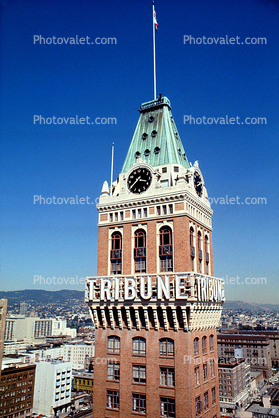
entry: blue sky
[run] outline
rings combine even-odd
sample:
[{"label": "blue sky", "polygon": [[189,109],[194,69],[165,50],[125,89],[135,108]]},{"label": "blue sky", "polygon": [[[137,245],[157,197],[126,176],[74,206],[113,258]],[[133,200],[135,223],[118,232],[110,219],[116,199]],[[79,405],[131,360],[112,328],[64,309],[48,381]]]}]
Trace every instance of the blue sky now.
[{"label": "blue sky", "polygon": [[[152,24],[152,1],[104,1],[70,0],[11,1],[3,0],[1,4],[2,75],[1,158],[1,290],[13,290],[39,288],[58,290],[62,288],[83,289],[83,284],[43,284],[42,278],[74,277],[79,282],[82,277],[96,274],[97,244],[97,211],[94,205],[52,205],[33,203],[33,196],[52,197],[89,196],[92,203],[100,194],[103,181],[110,179],[111,143],[115,143],[115,179],[121,170],[139,115],[138,110],[141,103],[153,99]],[[266,278],[265,285],[226,285],[226,299],[278,304],[278,215],[278,120],[279,2],[264,0],[207,0],[170,1],[156,0],[155,5],[159,29],[156,39],[157,69],[157,91],[170,99],[174,118],[189,161],[199,160],[209,196],[216,199],[227,196],[241,199],[265,197],[267,204],[233,205],[213,203],[213,243],[215,276],[227,278]],[[265,117],[268,123],[255,125],[183,124],[184,115],[195,117],[238,117],[243,121],[248,117]],[[45,38],[64,37],[117,38],[117,44],[91,45],[61,45],[33,43],[35,34]],[[64,117],[116,118],[117,124],[33,124],[34,115]],[[212,45],[183,43],[184,35],[209,38],[238,37],[242,43],[246,38],[266,38],[267,44]]]}]

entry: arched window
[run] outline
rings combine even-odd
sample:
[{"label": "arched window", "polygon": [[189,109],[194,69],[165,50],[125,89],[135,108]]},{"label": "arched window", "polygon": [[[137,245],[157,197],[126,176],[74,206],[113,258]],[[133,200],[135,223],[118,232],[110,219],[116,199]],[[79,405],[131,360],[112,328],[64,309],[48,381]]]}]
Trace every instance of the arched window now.
[{"label": "arched window", "polygon": [[209,274],[209,242],[207,234],[205,237],[205,248],[206,264],[206,274]]},{"label": "arched window", "polygon": [[198,231],[198,255],[199,263],[198,261],[199,271],[201,274],[202,270],[202,240],[201,231]]},{"label": "arched window", "polygon": [[160,356],[164,356],[173,357],[174,355],[174,342],[172,339],[166,338],[162,338],[164,339],[160,339]]},{"label": "arched window", "polygon": [[211,334],[209,337],[209,347],[210,351],[213,351],[214,349],[214,336]]},{"label": "arched window", "polygon": [[111,263],[111,274],[121,274],[122,270],[122,237],[120,233],[118,232],[114,232],[111,237],[111,253],[110,257]]},{"label": "arched window", "polygon": [[195,255],[194,238],[194,230],[192,226],[190,228],[190,248],[191,264],[191,271],[194,271],[194,263]]},{"label": "arched window", "polygon": [[202,354],[206,354],[207,350],[207,338],[208,337],[204,336],[202,338]]},{"label": "arched window", "polygon": [[108,352],[111,353],[120,353],[120,337],[116,336],[109,336],[108,339]]},{"label": "arched window", "polygon": [[140,337],[137,337],[133,338],[133,354],[138,355],[146,355],[146,342],[145,338]]},{"label": "arched window", "polygon": [[199,338],[195,338],[194,341],[194,356],[200,355],[199,354]]},{"label": "arched window", "polygon": [[135,273],[139,272],[141,273],[145,273],[146,271],[146,234],[144,230],[140,229],[135,232],[134,241],[134,255],[135,269]]},{"label": "arched window", "polygon": [[173,262],[172,241],[172,232],[170,228],[168,227],[162,227],[160,230],[160,243],[159,248],[160,266],[160,270],[161,272],[172,271],[173,269]]}]

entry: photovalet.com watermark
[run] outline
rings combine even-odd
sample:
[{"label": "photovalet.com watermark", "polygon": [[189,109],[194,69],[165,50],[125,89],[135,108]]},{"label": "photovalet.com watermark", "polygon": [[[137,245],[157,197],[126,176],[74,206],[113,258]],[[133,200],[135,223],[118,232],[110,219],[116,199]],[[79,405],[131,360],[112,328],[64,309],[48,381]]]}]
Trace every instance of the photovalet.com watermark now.
[{"label": "photovalet.com watermark", "polygon": [[81,37],[78,35],[71,37],[55,37],[57,36],[44,37],[41,35],[33,35],[33,44],[40,45],[117,45],[117,38],[113,37],[95,37],[94,39],[89,36]]},{"label": "photovalet.com watermark", "polygon": [[82,277],[78,277],[77,275],[74,277],[58,277],[54,276],[45,278],[41,275],[34,275],[33,278],[33,284],[48,285],[84,285],[86,279]]},{"label": "photovalet.com watermark", "polygon": [[234,37],[230,37],[226,35],[222,37],[206,37],[208,36],[195,37],[191,35],[183,35],[183,44],[196,45],[267,45],[267,38],[263,37],[247,37],[243,39],[238,36]]},{"label": "photovalet.com watermark", "polygon": [[41,195],[33,195],[33,204],[48,205],[64,205],[62,204],[69,205],[83,205],[87,204],[88,205],[92,204],[96,204],[99,202],[99,198],[96,198],[95,201],[90,201],[90,197],[88,196],[84,197],[80,197],[77,195],[74,197],[58,197],[54,196],[50,197],[44,197]]},{"label": "photovalet.com watermark", "polygon": [[221,279],[223,279],[225,284],[230,285],[266,285],[267,283],[267,278],[265,277],[257,277],[259,278],[254,277],[250,278],[251,277],[246,277],[245,279],[241,279],[239,276],[233,277],[229,277],[227,274],[225,278],[222,277]]},{"label": "photovalet.com watermark", "polygon": [[234,197],[230,197],[227,195],[223,197],[208,197],[208,200],[210,204],[231,205],[244,205],[242,204],[251,205],[258,205],[256,204],[262,205],[266,205],[267,203],[267,198],[265,197],[247,197],[243,200],[241,201],[239,196]]},{"label": "photovalet.com watermark", "polygon": [[267,125],[267,117],[246,117],[243,122],[239,116],[233,117],[229,117],[227,114],[223,117],[206,117],[208,116],[195,117],[191,115],[183,115],[183,123],[193,125],[234,125]]},{"label": "photovalet.com watermark", "polygon": [[62,124],[69,125],[110,125],[117,124],[117,119],[114,117],[97,117],[93,119],[90,116],[80,117],[77,115],[70,117],[60,117],[54,116],[48,117],[40,115],[33,115],[33,124],[46,125],[64,125]]}]

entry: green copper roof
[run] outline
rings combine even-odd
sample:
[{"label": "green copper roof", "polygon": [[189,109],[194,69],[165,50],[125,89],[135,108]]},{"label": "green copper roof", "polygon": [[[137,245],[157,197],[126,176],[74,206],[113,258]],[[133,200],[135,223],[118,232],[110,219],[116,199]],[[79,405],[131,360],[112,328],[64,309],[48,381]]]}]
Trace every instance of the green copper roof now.
[{"label": "green copper roof", "polygon": [[159,97],[159,99],[148,102],[142,104],[140,110],[140,117],[135,131],[121,172],[127,172],[136,162],[138,156],[148,163],[153,167],[168,164],[180,164],[186,168],[189,168],[189,164],[171,112],[170,101],[165,97]]}]

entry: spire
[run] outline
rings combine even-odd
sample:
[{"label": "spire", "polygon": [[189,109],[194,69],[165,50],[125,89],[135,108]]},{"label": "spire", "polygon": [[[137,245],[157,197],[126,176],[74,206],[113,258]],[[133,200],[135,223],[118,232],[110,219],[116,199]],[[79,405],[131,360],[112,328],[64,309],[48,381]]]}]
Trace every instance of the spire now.
[{"label": "spire", "polygon": [[171,112],[171,105],[168,98],[160,95],[158,99],[148,102],[142,104],[140,108],[140,117],[135,131],[121,172],[126,172],[136,163],[138,158],[142,157],[142,160],[154,167],[169,164],[179,164],[186,168],[190,167],[180,138]]}]

